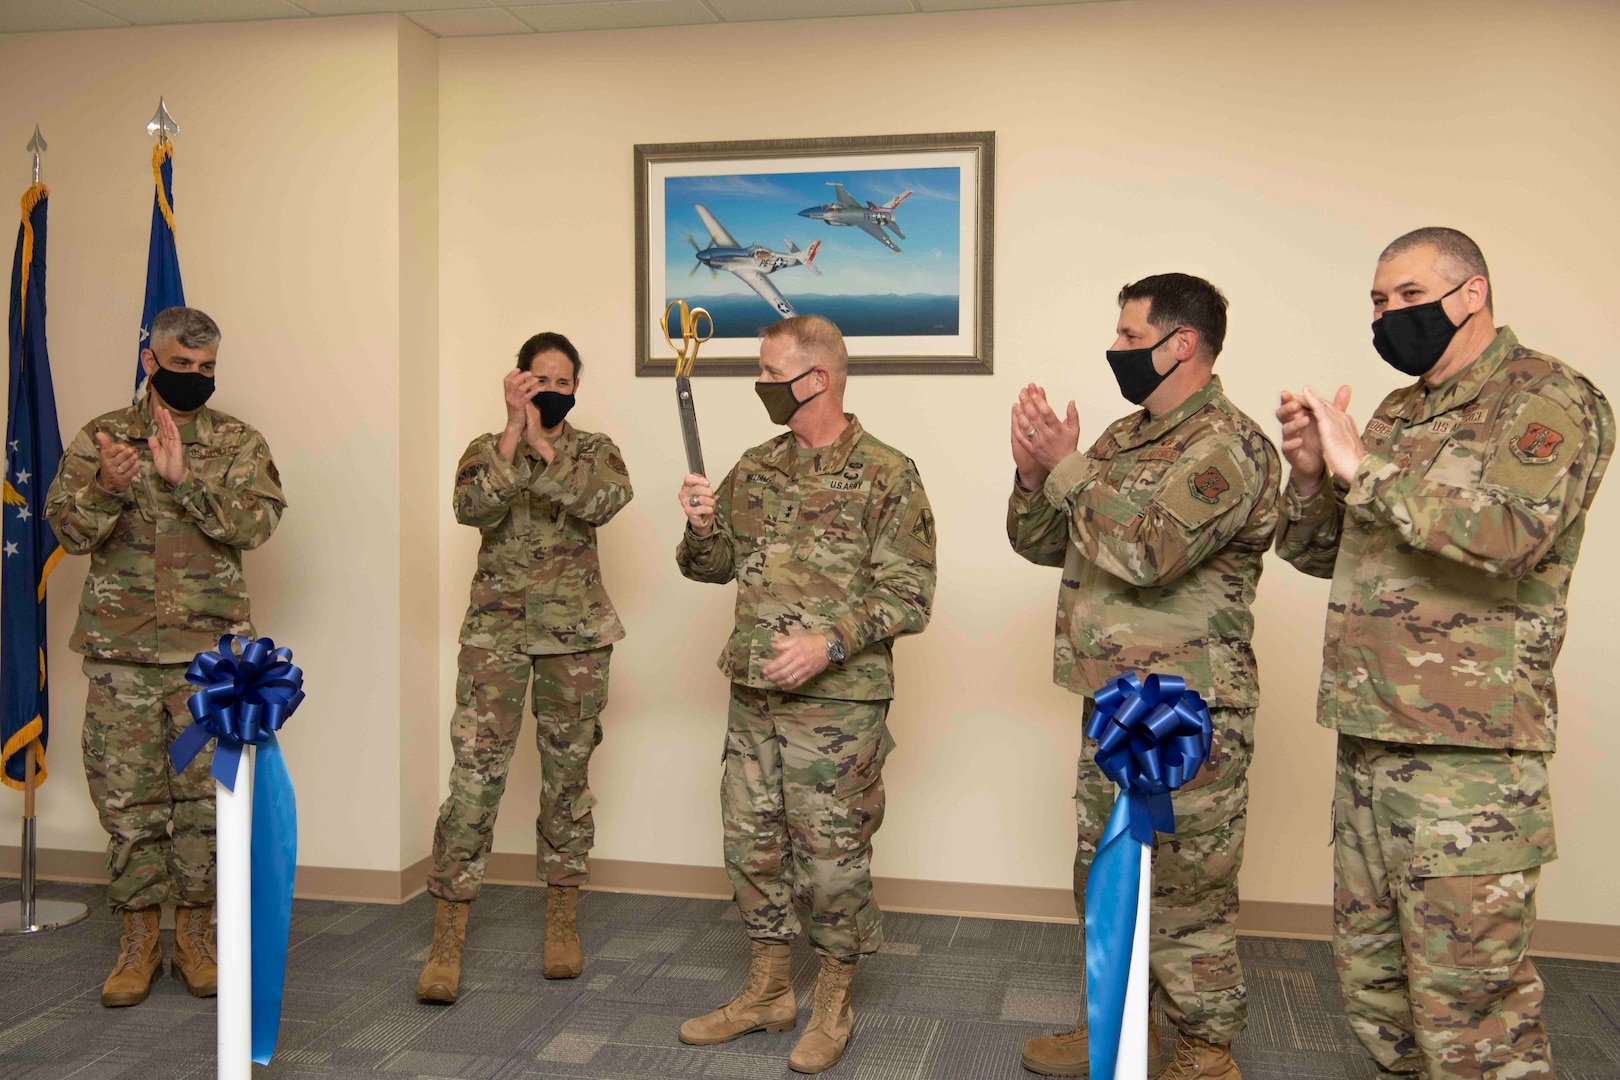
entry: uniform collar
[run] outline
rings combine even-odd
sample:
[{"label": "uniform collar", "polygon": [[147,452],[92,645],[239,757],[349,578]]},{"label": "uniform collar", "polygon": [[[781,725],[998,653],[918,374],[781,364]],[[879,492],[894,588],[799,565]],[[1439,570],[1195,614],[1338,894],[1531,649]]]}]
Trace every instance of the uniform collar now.
[{"label": "uniform collar", "polygon": [[1520,342],[1509,326],[1499,327],[1491,344],[1475,360],[1437,387],[1430,388],[1420,381],[1400,413],[1411,422],[1420,423],[1473,402],[1485,385]]},{"label": "uniform collar", "polygon": [[1172,410],[1156,418],[1152,417],[1145,408],[1127,419],[1119,430],[1115,432],[1115,440],[1122,449],[1131,449],[1160,439],[1184,421],[1202,409],[1223,392],[1220,377],[1214,374],[1209,381]]},{"label": "uniform collar", "polygon": [[[552,442],[557,456],[570,458],[574,456],[578,440],[578,432],[564,419],[561,430]],[[520,440],[520,446],[525,456],[537,460],[541,460],[539,454],[524,440]]]},{"label": "uniform collar", "polygon": [[[213,411],[204,404],[191,421],[179,428],[183,445],[210,445],[214,432]],[[149,387],[142,395],[137,406],[137,412],[140,422],[140,437],[152,437],[157,434],[152,393]]]},{"label": "uniform collar", "polygon": [[[816,451],[803,471],[813,474],[830,474],[842,472],[855,446],[865,433],[855,414],[845,413],[847,425],[833,443]],[[766,464],[789,476],[800,473],[798,447],[791,430],[776,441],[763,459]]]}]

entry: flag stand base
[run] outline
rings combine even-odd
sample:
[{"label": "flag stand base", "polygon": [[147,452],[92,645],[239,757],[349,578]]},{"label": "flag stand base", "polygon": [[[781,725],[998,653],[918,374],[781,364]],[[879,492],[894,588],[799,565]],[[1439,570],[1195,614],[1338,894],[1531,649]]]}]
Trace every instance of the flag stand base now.
[{"label": "flag stand base", "polygon": [[89,913],[86,905],[78,902],[43,899],[33,901],[33,920],[25,923],[23,915],[23,901],[12,901],[0,904],[0,936],[43,932],[59,929],[87,919]]}]

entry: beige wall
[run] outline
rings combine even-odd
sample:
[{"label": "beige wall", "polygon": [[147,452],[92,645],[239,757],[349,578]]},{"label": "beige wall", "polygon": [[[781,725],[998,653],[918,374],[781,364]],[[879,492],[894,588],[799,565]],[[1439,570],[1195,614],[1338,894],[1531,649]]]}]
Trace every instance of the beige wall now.
[{"label": "beige wall", "polygon": [[[1577,123],[1570,103],[1613,101],[1612,65],[1599,48],[1620,30],[1614,6],[1588,4],[1431,3],[1177,2],[1173,0],[940,16],[441,42],[443,491],[465,439],[500,422],[499,376],[524,335],[546,326],[571,333],[588,358],[578,419],[621,440],[640,496],[602,535],[607,580],[631,633],[617,651],[606,737],[593,771],[602,857],[718,864],[717,791],[725,686],[712,664],[726,633],[733,592],[679,579],[670,554],[680,531],[678,434],[667,381],[633,378],[631,150],[639,142],[992,129],[998,133],[997,339],[994,377],[856,379],[849,402],[875,434],[914,455],[940,520],[940,585],[932,628],[899,646],[888,811],[874,865],[883,876],[1063,887],[1070,876],[1078,701],[1050,684],[1049,636],[1057,573],[1020,562],[1008,549],[1001,521],[1010,472],[1004,409],[1028,380],[1077,399],[1088,432],[1126,411],[1104,366],[1121,282],[1168,268],[1207,274],[1233,299],[1230,340],[1219,369],[1233,398],[1267,422],[1278,388],[1353,382],[1360,417],[1398,380],[1369,349],[1366,291],[1379,246],[1410,226],[1446,221],[1474,233],[1496,266],[1500,316],[1530,341],[1620,388],[1620,362],[1603,315],[1620,281],[1620,228],[1599,182],[1620,164],[1614,127]],[[1326,587],[1273,560],[1257,608],[1264,690],[1243,891],[1252,899],[1327,902],[1332,738],[1312,721]],[[1572,640],[1561,669],[1566,727],[1556,767],[1564,859],[1547,872],[1545,917],[1615,923],[1620,879],[1605,818],[1620,813],[1620,795],[1598,775],[1620,755],[1620,733],[1596,698],[1620,577],[1597,556],[1620,527],[1620,493],[1596,510],[1571,610]],[[773,433],[746,380],[715,380],[698,388],[707,455],[716,468]],[[442,639],[451,641],[464,608],[476,537],[442,517]],[[532,744],[521,749],[496,850],[527,850],[539,769]],[[441,652],[441,704],[448,711],[452,649]]]},{"label": "beige wall", "polygon": [[[394,18],[0,37],[0,145],[22,147],[37,119],[51,146],[42,168],[50,189],[49,334],[63,436],[128,399],[142,298],[151,200],[150,138],[142,130],[162,92],[179,122],[175,190],[179,250],[188,301],[214,314],[224,331],[215,404],[252,422],[268,438],[291,504],[273,541],[244,558],[258,630],[291,646],[307,671],[308,699],[284,742],[301,801],[301,862],[386,870],[398,867],[401,752],[402,560],[402,400],[411,388],[401,372],[432,372],[437,324],[428,316],[425,358],[401,347],[401,306],[435,294],[431,268],[425,286],[401,273],[401,252],[420,243],[403,239],[400,172],[401,33]],[[85,685],[76,657],[66,648],[88,559],[64,559],[51,583],[52,779],[40,790],[40,846],[93,851],[106,843],[87,796],[78,750]],[[22,191],[26,156],[8,155],[4,189]],[[0,820],[14,821],[20,799],[7,791]],[[416,409],[433,430],[431,401]]]},{"label": "beige wall", "polygon": [[[602,858],[708,865],[720,863],[717,792],[725,684],[712,665],[728,626],[732,592],[680,580],[670,557],[682,520],[672,494],[681,470],[668,382],[632,378],[631,145],[637,142],[993,129],[999,134],[996,376],[856,379],[849,400],[873,431],[916,457],[940,520],[940,586],[933,627],[901,645],[887,816],[875,867],[886,876],[1063,888],[1069,879],[1077,701],[1050,685],[1049,634],[1056,572],[1023,564],[1007,550],[1000,519],[1009,475],[1003,410],[1024,381],[1076,397],[1089,433],[1124,411],[1103,363],[1120,282],[1172,267],[1209,275],[1233,298],[1232,329],[1220,370],[1234,399],[1264,418],[1280,386],[1354,384],[1359,417],[1398,380],[1368,349],[1366,291],[1378,246],[1407,227],[1443,221],[1473,232],[1494,264],[1499,319],[1614,390],[1620,359],[1602,321],[1620,282],[1620,227],[1600,183],[1620,165],[1615,129],[1581,119],[1615,94],[1603,45],[1620,31],[1617,8],[1598,4],[1130,1],[1073,8],[438,42],[386,18],[0,38],[0,147],[22,147],[36,117],[52,143],[51,334],[60,410],[66,429],[117,403],[130,367],[150,204],[142,123],[161,90],[181,122],[178,198],[188,298],[219,316],[227,335],[219,403],[258,424],[275,448],[293,505],[277,538],[247,561],[261,629],[294,646],[310,667],[310,698],[287,741],[300,791],[304,863],[391,871],[427,854],[434,804],[443,792],[456,642],[477,540],[448,513],[451,471],[468,438],[501,422],[498,382],[521,339],[544,326],[567,331],[586,353],[578,420],[620,440],[641,495],[601,536],[606,578],[631,634],[617,650],[606,738],[593,767]],[[1332,739],[1311,720],[1326,586],[1273,562],[1263,580],[1257,620],[1264,686],[1244,894],[1256,900],[1326,902]],[[1620,756],[1620,734],[1599,697],[1620,574],[1598,558],[1620,529],[1620,494],[1595,509],[1562,664],[1564,735],[1555,766],[1563,858],[1546,873],[1544,917],[1615,924],[1620,882],[1605,821],[1620,814],[1620,791],[1602,778]],[[84,562],[69,559],[52,589],[56,779],[42,791],[42,845],[92,850],[102,842],[76,764],[83,681],[65,647]],[[772,433],[746,379],[713,380],[699,387],[708,457],[718,466]],[[496,850],[532,851],[539,760],[529,740],[516,761]],[[698,63],[723,65],[725,80],[706,83]]]}]

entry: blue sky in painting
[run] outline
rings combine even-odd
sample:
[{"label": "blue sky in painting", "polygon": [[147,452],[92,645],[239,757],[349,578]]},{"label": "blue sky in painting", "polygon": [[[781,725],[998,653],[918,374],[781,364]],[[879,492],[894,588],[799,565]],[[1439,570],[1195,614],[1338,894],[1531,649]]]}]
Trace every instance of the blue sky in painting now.
[{"label": "blue sky in painting", "polygon": [[[957,295],[959,290],[960,174],[958,167],[680,177],[665,178],[665,290],[671,295],[753,294],[745,284],[727,272],[714,281],[701,267],[688,283],[688,274],[695,264],[688,234],[701,246],[708,246],[708,233],[692,206],[704,204],[741,245],[761,244],[781,252],[788,237],[805,249],[818,240],[822,241],[814,263],[822,278],[801,267],[787,267],[773,274],[771,280],[790,300],[797,294],[861,296],[892,294]],[[896,211],[896,222],[907,238],[892,237],[902,250],[898,255],[857,227],[833,227],[821,221],[797,216],[799,210],[834,201],[833,181],[841,182],[857,200],[883,205],[908,188],[914,192]]]}]

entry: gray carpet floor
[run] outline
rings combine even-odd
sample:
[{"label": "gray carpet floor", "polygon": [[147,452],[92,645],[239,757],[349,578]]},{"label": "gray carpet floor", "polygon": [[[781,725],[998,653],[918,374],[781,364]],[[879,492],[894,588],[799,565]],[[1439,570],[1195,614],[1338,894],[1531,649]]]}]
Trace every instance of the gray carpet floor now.
[{"label": "gray carpet floor", "polygon": [[[724,902],[603,893],[586,893],[579,914],[587,966],[579,980],[548,982],[541,975],[544,890],[491,886],[473,908],[460,1002],[448,1008],[418,1004],[411,991],[431,940],[433,906],[428,896],[397,907],[299,900],[295,905],[285,1013],[276,1061],[254,1074],[272,1078],[601,1078],[784,1078],[796,1033],[754,1035],[720,1048],[685,1048],[675,1037],[681,1020],[720,1004],[742,985],[747,955],[735,911]],[[1073,1024],[1083,981],[1074,926],[889,913],[885,918],[886,946],[856,977],[856,1032],[843,1062],[826,1077],[876,1080],[1029,1078],[1019,1063],[1024,1039]],[[213,1003],[190,998],[179,982],[166,977],[143,1006],[103,1010],[97,999],[120,935],[99,888],[51,884],[40,894],[90,903],[92,918],[65,931],[0,939],[0,1078],[67,1080],[202,1078],[214,1076]],[[1234,1050],[1248,1080],[1307,1080],[1376,1077],[1341,1014],[1328,946],[1319,942],[1245,937],[1241,944],[1250,997],[1250,1025]],[[1558,1076],[1570,1080],[1620,1080],[1620,965],[1541,960]],[[805,1019],[816,967],[803,945],[795,951],[795,981]],[[0,901],[17,898],[17,884],[0,884]]]}]

